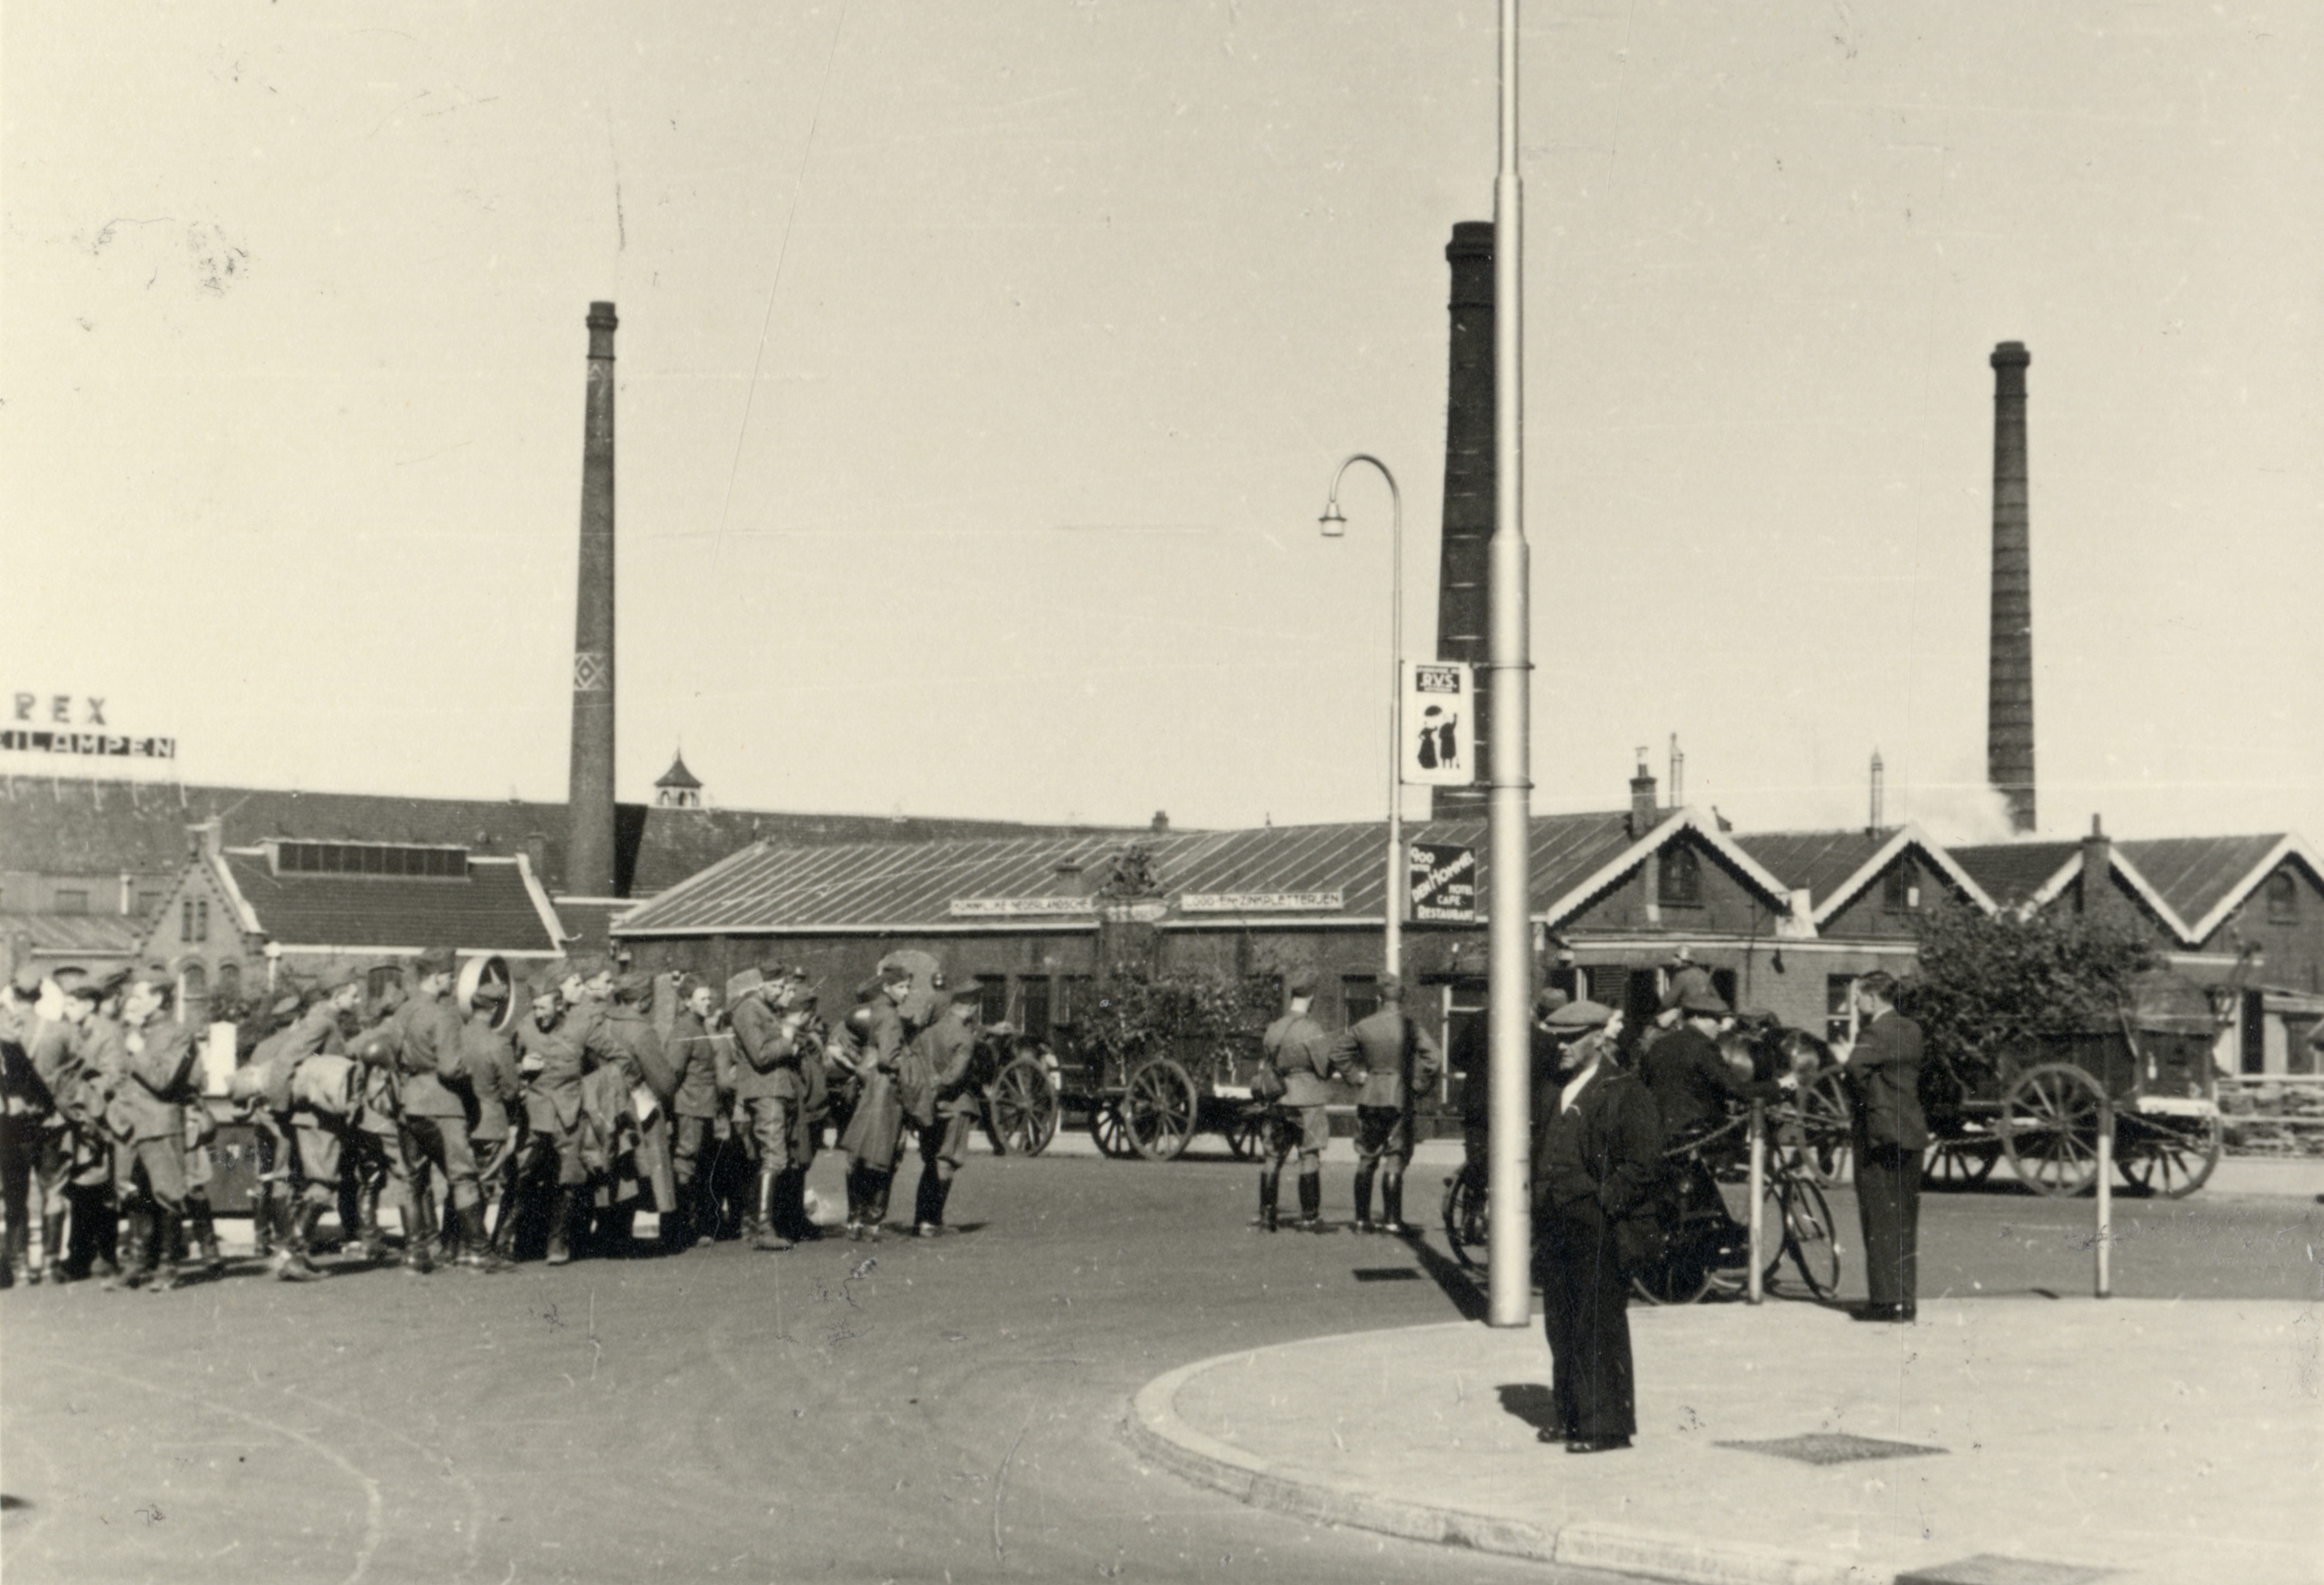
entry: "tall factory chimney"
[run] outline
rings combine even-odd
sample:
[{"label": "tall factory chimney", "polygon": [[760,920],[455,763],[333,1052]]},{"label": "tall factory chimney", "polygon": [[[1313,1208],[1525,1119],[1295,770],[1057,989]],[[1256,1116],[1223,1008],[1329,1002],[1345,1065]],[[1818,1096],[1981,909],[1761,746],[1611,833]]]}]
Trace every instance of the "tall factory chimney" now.
[{"label": "tall factory chimney", "polygon": [[572,896],[609,897],[614,894],[614,755],[615,742],[614,639],[614,332],[618,324],[613,302],[595,301],[586,322],[590,334],[587,364],[568,792],[568,833],[561,891]]},{"label": "tall factory chimney", "polygon": [[2031,357],[2022,342],[2000,342],[1988,359],[1996,376],[1987,751],[1987,780],[2006,800],[2013,833],[2030,833],[2036,825],[2025,373]]},{"label": "tall factory chimney", "polygon": [[1493,769],[1487,725],[1491,721],[1489,607],[1489,543],[1494,530],[1496,504],[1495,432],[1496,409],[1494,226],[1490,221],[1456,223],[1446,253],[1451,272],[1447,426],[1441,538],[1436,658],[1468,662],[1475,668],[1475,779],[1471,786],[1435,788],[1433,808],[1436,818],[1482,818],[1489,805]]}]

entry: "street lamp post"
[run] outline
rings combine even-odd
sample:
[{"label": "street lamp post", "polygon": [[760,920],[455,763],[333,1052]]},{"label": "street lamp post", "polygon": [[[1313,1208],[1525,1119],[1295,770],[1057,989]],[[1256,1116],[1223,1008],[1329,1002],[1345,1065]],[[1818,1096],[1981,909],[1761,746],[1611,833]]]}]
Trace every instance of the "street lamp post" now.
[{"label": "street lamp post", "polygon": [[1325,511],[1319,520],[1324,537],[1342,537],[1347,524],[1336,499],[1341,482],[1349,467],[1362,462],[1377,469],[1388,485],[1392,501],[1391,556],[1390,685],[1388,696],[1388,837],[1385,874],[1383,968],[1388,975],[1400,974],[1402,920],[1406,881],[1401,829],[1400,717],[1403,558],[1400,491],[1388,466],[1369,453],[1354,453],[1343,460],[1332,477]]}]

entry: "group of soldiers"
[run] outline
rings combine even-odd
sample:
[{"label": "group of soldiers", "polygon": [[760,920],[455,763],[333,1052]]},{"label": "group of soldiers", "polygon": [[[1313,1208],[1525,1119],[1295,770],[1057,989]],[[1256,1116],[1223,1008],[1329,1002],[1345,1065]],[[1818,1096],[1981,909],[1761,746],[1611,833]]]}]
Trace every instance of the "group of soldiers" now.
[{"label": "group of soldiers", "polygon": [[[836,1025],[825,1021],[809,976],[784,965],[746,968],[718,988],[689,974],[621,972],[599,960],[560,963],[521,985],[459,973],[453,952],[422,953],[401,981],[345,970],[281,993],[244,1031],[225,1110],[251,1125],[259,1171],[253,1214],[255,1250],[284,1281],[318,1279],[322,1219],[337,1211],[341,1248],[376,1264],[391,1258],[381,1207],[399,1206],[404,1268],[504,1272],[517,1258],[626,1254],[636,1212],[655,1210],[665,1249],[733,1237],[770,1253],[823,1235],[807,1203],[806,1176],[830,1129],[848,1157],[846,1236],[878,1239],[904,1147],[916,1142],[922,1162],[912,1230],[935,1238],[982,1110],[974,982],[951,990],[904,963],[884,963]],[[225,1266],[210,1196],[219,1118],[205,1092],[195,1027],[172,1016],[173,974],[158,966],[104,976],[18,972],[0,1005],[5,1106],[0,1158],[7,1224],[0,1284],[102,1278],[108,1286],[166,1291]]]}]

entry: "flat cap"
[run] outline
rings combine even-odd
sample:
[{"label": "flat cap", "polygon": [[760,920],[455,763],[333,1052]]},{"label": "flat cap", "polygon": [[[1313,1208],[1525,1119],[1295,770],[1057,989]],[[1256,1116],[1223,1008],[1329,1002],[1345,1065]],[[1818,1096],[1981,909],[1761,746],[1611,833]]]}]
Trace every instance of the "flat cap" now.
[{"label": "flat cap", "polygon": [[438,973],[448,973],[456,972],[457,967],[457,954],[450,947],[435,947],[423,952],[414,960],[418,972],[423,976]]},{"label": "flat cap", "polygon": [[729,976],[724,990],[725,1000],[733,1002],[759,990],[764,982],[761,971],[754,967],[747,967]]},{"label": "flat cap", "polygon": [[1699,988],[1688,991],[1681,999],[1678,1005],[1682,1012],[1689,1016],[1726,1017],[1731,1010],[1724,999],[1712,991]]},{"label": "flat cap", "polygon": [[1570,1002],[1553,1012],[1545,1021],[1551,1028],[1561,1030],[1583,1030],[1603,1027],[1614,1016],[1615,1009],[1589,999]]},{"label": "flat cap", "polygon": [[470,1002],[475,1005],[499,1007],[509,1000],[509,987],[495,980],[481,981],[470,995]]}]

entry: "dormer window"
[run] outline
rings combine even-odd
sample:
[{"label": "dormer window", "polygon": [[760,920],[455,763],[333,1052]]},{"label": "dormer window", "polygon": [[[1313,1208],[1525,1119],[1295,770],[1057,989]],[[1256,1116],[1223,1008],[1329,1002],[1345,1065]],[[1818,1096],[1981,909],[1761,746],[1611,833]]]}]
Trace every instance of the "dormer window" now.
[{"label": "dormer window", "polygon": [[1882,906],[1885,911],[1900,913],[1919,909],[1922,895],[1914,866],[1909,860],[1901,860],[1883,875]]},{"label": "dormer window", "polygon": [[1700,856],[1693,849],[1683,846],[1670,849],[1662,855],[1659,867],[1658,900],[1665,907],[1700,907],[1702,903],[1702,879]]},{"label": "dormer window", "polygon": [[2265,913],[2270,924],[2297,925],[2300,916],[2300,898],[2298,880],[2290,868],[2277,870],[2265,883]]}]

